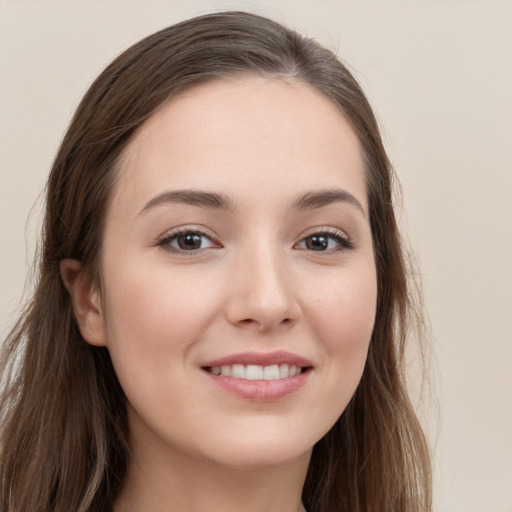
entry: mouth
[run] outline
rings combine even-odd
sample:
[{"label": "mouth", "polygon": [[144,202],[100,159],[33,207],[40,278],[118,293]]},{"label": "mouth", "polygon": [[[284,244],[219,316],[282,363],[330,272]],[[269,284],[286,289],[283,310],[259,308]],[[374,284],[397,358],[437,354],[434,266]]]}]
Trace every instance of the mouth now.
[{"label": "mouth", "polygon": [[264,365],[246,364],[238,364],[202,367],[205,371],[217,376],[230,377],[235,379],[254,380],[252,381],[261,380],[271,381],[285,379],[298,375],[311,369],[311,365],[303,367],[284,363],[262,366]]},{"label": "mouth", "polygon": [[313,369],[312,363],[306,359],[291,353],[281,351],[267,354],[251,352],[236,354],[205,363],[201,368],[210,378],[212,382],[221,388],[244,399],[259,401],[276,401],[298,390],[308,381]]},{"label": "mouth", "polygon": [[233,379],[256,380],[266,380],[270,381],[291,378],[306,372],[313,368],[311,361],[292,353],[283,351],[276,351],[271,353],[250,352],[246,352],[235,354],[207,362],[202,367],[202,369],[216,376],[229,377]]}]

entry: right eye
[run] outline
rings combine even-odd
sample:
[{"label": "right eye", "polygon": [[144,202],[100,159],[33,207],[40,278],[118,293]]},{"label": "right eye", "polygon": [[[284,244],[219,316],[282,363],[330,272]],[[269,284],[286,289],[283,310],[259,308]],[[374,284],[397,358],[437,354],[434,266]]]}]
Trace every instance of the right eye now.
[{"label": "right eye", "polygon": [[185,229],[167,235],[158,242],[158,245],[165,249],[173,252],[192,253],[196,253],[204,249],[210,248],[218,246],[209,236],[202,232],[195,230]]}]

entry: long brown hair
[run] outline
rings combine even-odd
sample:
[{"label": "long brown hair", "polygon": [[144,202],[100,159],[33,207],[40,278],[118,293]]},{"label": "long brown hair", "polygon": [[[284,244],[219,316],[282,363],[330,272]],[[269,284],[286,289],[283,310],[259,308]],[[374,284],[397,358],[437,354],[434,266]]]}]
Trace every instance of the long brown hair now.
[{"label": "long brown hair", "polygon": [[114,372],[107,349],[88,345],[80,335],[69,298],[59,273],[59,262],[67,257],[79,260],[98,282],[105,215],[120,157],[136,129],[177,92],[209,79],[250,74],[289,78],[310,84],[336,103],[357,134],[365,160],[370,216],[378,278],[378,303],[374,330],[362,379],[352,400],[330,432],[315,445],[302,498],[309,512],[431,512],[431,478],[428,448],[405,389],[404,354],[406,335],[417,315],[411,300],[405,259],[393,211],[393,175],[371,107],[351,73],[328,49],[268,19],[241,11],[206,15],[171,26],[140,41],[113,61],[93,83],[77,109],[55,159],[47,186],[46,207],[36,291],[5,343],[0,362],[2,391],[0,401],[0,507],[3,512],[110,511],[122,484],[129,454],[125,397]]}]

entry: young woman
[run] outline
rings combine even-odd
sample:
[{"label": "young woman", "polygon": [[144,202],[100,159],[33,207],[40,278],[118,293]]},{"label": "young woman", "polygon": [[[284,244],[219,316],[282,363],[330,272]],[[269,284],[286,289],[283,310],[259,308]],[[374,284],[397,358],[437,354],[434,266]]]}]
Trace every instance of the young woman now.
[{"label": "young woman", "polygon": [[32,301],[5,343],[2,359],[0,510],[7,512],[34,511],[214,511],[320,512],[335,511],[426,512],[431,509],[430,470],[427,446],[404,386],[403,359],[405,336],[418,312],[412,308],[404,258],[392,206],[392,174],[372,110],[354,78],[330,51],[274,22],[252,14],[230,12],[191,19],[151,35],[121,54],[94,82],[78,108],[60,148],[49,178],[38,284]]}]

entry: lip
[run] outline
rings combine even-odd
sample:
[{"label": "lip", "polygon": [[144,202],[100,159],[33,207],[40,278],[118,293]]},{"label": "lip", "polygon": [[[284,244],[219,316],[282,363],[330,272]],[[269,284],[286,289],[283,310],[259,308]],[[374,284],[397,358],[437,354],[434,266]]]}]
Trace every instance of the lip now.
[{"label": "lip", "polygon": [[[281,351],[269,353],[247,352],[235,354],[209,361],[201,365],[205,375],[217,386],[224,391],[243,399],[259,402],[275,402],[297,391],[305,385],[311,374],[312,366],[311,361],[292,353]],[[235,378],[219,375],[215,375],[206,369],[215,366],[233,365],[234,364],[269,366],[276,364],[287,364],[307,368],[299,374],[292,377],[274,380],[250,380]]]},{"label": "lip", "polygon": [[286,364],[303,367],[311,367],[313,366],[312,362],[302,357],[292,353],[284,351],[277,351],[270,353],[246,352],[234,354],[206,362],[201,364],[203,368],[208,367],[239,364],[269,366],[275,364]]}]

